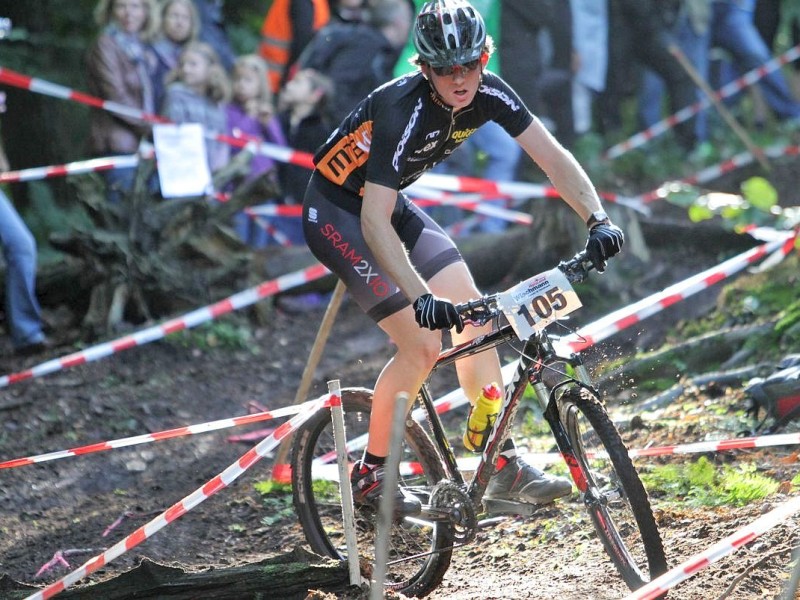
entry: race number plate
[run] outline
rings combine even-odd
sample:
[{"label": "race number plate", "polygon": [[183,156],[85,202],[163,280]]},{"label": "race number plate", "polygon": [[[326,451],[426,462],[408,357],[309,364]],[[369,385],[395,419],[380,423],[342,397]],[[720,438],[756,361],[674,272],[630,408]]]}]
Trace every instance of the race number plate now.
[{"label": "race number plate", "polygon": [[553,269],[531,278],[500,294],[498,300],[499,305],[514,330],[520,339],[528,339],[537,331],[544,329],[550,323],[580,308],[582,303],[564,274],[558,269]]}]

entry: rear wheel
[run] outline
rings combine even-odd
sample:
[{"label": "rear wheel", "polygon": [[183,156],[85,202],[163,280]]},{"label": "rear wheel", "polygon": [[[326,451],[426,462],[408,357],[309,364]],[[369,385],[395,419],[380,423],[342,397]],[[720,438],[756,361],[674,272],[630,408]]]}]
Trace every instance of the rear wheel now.
[{"label": "rear wheel", "polygon": [[635,590],[667,570],[667,564],[662,542],[652,511],[647,493],[632,463],[622,439],[597,396],[586,389],[575,387],[565,391],[559,402],[560,416],[575,452],[576,465],[572,465],[573,475],[598,534],[607,552],[628,586]]},{"label": "rear wheel", "polygon": [[[339,559],[347,558],[335,448],[330,410],[319,410],[295,435],[292,460],[292,476],[294,504],[310,547],[317,553]],[[407,518],[393,523],[390,535],[386,587],[407,595],[425,595],[440,584],[450,564],[453,541],[453,530],[449,522],[435,522],[421,517]],[[424,505],[429,504],[431,489],[445,475],[441,463],[430,439],[420,425],[409,418],[406,425],[401,457],[400,484],[419,497]],[[350,466],[361,457],[368,430],[372,391],[364,389],[343,389],[342,400]],[[360,558],[374,563],[377,515],[370,509],[357,506],[355,517]]]}]

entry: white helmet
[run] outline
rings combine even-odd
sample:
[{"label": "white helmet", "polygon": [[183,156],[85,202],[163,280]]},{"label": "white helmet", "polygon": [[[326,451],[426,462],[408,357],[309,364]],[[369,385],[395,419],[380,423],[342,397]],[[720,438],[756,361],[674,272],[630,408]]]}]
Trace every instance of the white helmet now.
[{"label": "white helmet", "polygon": [[466,0],[434,0],[424,4],[417,17],[414,30],[414,43],[421,60],[434,67],[443,67],[463,64],[480,58],[486,41],[486,29],[482,15]]}]

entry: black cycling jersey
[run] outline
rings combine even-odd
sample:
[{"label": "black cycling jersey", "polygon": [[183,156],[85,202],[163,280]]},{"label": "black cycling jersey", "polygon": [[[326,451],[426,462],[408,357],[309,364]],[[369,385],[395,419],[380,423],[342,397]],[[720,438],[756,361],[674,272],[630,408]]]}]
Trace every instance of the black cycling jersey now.
[{"label": "black cycling jersey", "polygon": [[515,93],[496,75],[485,72],[473,102],[456,113],[439,99],[420,72],[393,80],[369,94],[338,127],[315,156],[316,169],[309,183],[304,202],[303,224],[306,241],[313,254],[344,281],[351,295],[366,313],[378,322],[410,304],[386,270],[378,263],[363,236],[360,219],[364,182],[368,181],[398,190],[392,223],[415,269],[427,281],[449,265],[463,260],[451,238],[426,214],[413,204],[401,191],[451,153],[483,124],[490,120],[498,122],[513,138],[519,135],[533,122],[533,117]]},{"label": "black cycling jersey", "polygon": [[456,112],[441,101],[420,71],[396,79],[378,88],[366,97],[339,126],[317,153],[314,160],[317,170],[329,180],[360,196],[367,181],[398,190],[406,187],[449,155],[482,125],[490,120],[496,121],[513,137],[520,135],[534,120],[527,108],[514,91],[498,75],[484,71],[476,96],[470,105]]}]

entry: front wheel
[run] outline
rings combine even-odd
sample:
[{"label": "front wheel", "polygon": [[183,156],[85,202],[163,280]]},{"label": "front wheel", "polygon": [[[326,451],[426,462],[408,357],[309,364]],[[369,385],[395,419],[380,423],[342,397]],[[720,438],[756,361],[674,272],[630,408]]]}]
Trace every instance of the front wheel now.
[{"label": "front wheel", "polygon": [[[330,410],[319,410],[296,434],[292,459],[292,481],[294,505],[310,547],[319,554],[343,560],[347,557],[336,454]],[[440,584],[450,564],[453,541],[453,528],[449,522],[434,522],[421,516],[394,522],[391,528],[385,587],[408,596],[427,594]],[[420,425],[409,418],[406,423],[401,459],[400,484],[419,497],[424,505],[429,504],[431,490],[444,476],[444,470],[432,442]],[[366,389],[342,389],[342,396],[349,466],[361,457],[366,441],[373,392]],[[359,555],[362,560],[374,563],[377,514],[368,508],[356,507],[355,517]]]},{"label": "front wheel", "polygon": [[598,397],[587,389],[574,387],[567,390],[559,400],[559,414],[575,454],[571,470],[597,532],[607,552],[626,583],[633,590],[637,589],[667,570],[667,563],[662,542],[646,491],[632,463],[622,439]]}]

